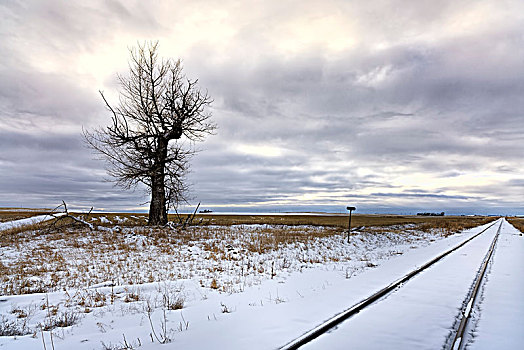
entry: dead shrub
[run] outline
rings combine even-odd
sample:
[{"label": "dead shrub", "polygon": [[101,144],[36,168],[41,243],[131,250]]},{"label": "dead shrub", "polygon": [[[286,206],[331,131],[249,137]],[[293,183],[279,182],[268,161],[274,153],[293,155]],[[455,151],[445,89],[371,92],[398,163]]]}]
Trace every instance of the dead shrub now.
[{"label": "dead shrub", "polygon": [[31,330],[27,326],[27,318],[13,320],[9,320],[1,314],[0,327],[0,336],[21,336],[31,334]]},{"label": "dead shrub", "polygon": [[48,331],[54,329],[58,327],[66,327],[71,326],[77,323],[80,318],[80,316],[78,312],[74,310],[67,310],[62,312],[59,312],[53,316],[49,316],[45,321],[43,325],[43,330]]}]

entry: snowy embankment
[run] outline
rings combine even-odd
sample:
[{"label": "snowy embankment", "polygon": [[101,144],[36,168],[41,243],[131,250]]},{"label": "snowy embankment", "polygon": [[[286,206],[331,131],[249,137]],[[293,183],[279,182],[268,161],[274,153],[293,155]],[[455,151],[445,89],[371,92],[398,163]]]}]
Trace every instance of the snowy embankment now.
[{"label": "snowy embankment", "polygon": [[[161,349],[160,342],[172,342],[178,348],[272,349],[282,345],[436,255],[479,231],[481,227],[445,238],[439,234],[428,234],[409,227],[355,234],[350,244],[345,243],[342,234],[321,235],[323,228],[311,227],[289,228],[245,225],[230,228],[214,227],[194,229],[190,238],[165,236],[145,231],[115,229],[102,235],[87,232],[48,236],[28,235],[25,240],[1,248],[0,255],[4,269],[25,250],[32,252],[21,259],[28,259],[33,266],[34,277],[28,281],[14,272],[4,278],[3,290],[25,290],[27,284],[35,283],[42,290],[53,291],[48,293],[5,296],[0,298],[1,329],[6,334],[13,329],[13,335],[0,337],[0,345],[10,349],[40,348],[43,340],[50,346],[51,337],[56,349],[122,349],[126,348]],[[307,240],[288,243],[274,242],[276,234],[307,236]],[[132,281],[134,285],[124,285],[125,281]],[[41,255],[52,259],[38,260]],[[149,279],[162,282],[145,283]]]},{"label": "snowy embankment", "polygon": [[0,231],[2,231],[33,225],[44,221],[49,220],[54,218],[54,216],[48,215],[39,215],[28,218],[0,223]]}]

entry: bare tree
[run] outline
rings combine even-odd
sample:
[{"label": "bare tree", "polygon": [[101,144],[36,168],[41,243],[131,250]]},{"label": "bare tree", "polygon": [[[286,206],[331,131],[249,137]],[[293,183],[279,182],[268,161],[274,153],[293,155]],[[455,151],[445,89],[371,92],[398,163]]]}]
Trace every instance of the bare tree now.
[{"label": "bare tree", "polygon": [[129,189],[142,182],[150,190],[151,196],[148,225],[163,225],[167,223],[167,212],[171,203],[175,205],[184,200],[187,187],[184,178],[188,168],[193,143],[201,140],[208,134],[213,133],[216,126],[210,121],[211,115],[208,109],[212,101],[207,92],[198,89],[198,80],[187,79],[183,73],[180,60],[166,59],[159,59],[157,52],[158,42],[149,42],[130,49],[129,76],[118,75],[120,92],[119,104],[111,106],[101,90],[101,96],[112,115],[112,122],[108,127],[83,132],[87,143],[108,161],[108,172],[119,186]]}]

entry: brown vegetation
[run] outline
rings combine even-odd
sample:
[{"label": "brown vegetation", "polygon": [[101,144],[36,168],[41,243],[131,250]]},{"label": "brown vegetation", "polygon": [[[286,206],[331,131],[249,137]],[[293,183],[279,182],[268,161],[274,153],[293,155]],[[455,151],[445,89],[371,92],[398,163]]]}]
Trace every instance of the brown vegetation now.
[{"label": "brown vegetation", "polygon": [[[251,216],[236,216],[210,215],[200,216],[203,225],[179,229],[146,227],[147,219],[145,214],[92,214],[88,216],[77,215],[92,223],[96,229],[70,226],[64,221],[65,226],[49,228],[30,227],[24,231],[0,233],[0,244],[4,257],[0,262],[0,294],[21,294],[50,291],[65,288],[81,288],[97,283],[113,281],[117,284],[135,284],[200,276],[204,285],[227,290],[227,284],[213,284],[214,276],[234,267],[242,277],[247,273],[274,275],[278,271],[292,263],[287,259],[273,260],[280,256],[280,250],[288,246],[303,247],[303,252],[293,258],[299,263],[320,263],[352,259],[329,249],[320,255],[310,253],[322,243],[324,238],[331,239],[331,244],[340,245],[347,231],[347,216],[340,215],[324,216],[291,215]],[[482,217],[435,217],[356,215],[352,226],[360,226],[360,231],[371,236],[404,235],[409,234],[417,236],[417,232],[427,232],[436,236],[445,236],[464,229],[480,225],[494,219]],[[214,262],[210,265],[202,264],[189,271],[180,264],[197,264],[194,257]],[[274,254],[267,261],[255,263],[256,257],[267,253]],[[192,247],[198,248],[196,256],[191,253]],[[242,226],[253,223],[260,225]]]},{"label": "brown vegetation", "polygon": [[[348,216],[344,214],[302,215],[281,215],[277,214],[269,215],[244,215],[196,214],[192,223],[205,226],[210,225],[222,226],[259,224],[264,225],[280,225],[291,226],[306,225],[343,228],[348,229]],[[436,228],[443,229],[454,232],[484,224],[495,219],[491,217],[477,216],[453,216],[433,217],[427,216],[364,214],[352,214],[352,227],[372,227],[413,224],[418,225],[420,229],[425,230]],[[73,213],[71,214],[94,225],[108,227],[116,225],[124,227],[146,226],[148,219],[147,214],[141,213],[91,213],[87,216],[83,213]],[[9,217],[16,214],[21,218],[26,218],[35,215],[45,214],[46,212],[37,213],[33,212],[6,212],[0,211],[0,222],[7,221]],[[168,214],[169,221],[179,222],[179,218],[185,221],[190,214]],[[64,226],[69,223],[65,221]]]},{"label": "brown vegetation", "polygon": [[[300,225],[307,225],[346,228],[348,227],[348,215],[341,214],[321,215],[242,215],[196,215],[195,222],[200,222],[204,225],[236,225],[241,224],[245,225],[250,224],[287,225],[291,226]],[[428,230],[432,228],[438,228],[453,231],[461,230],[478,226],[494,220],[494,218],[479,216],[468,217],[458,216],[449,216],[437,217],[394,215],[353,214],[352,219],[352,227],[357,227],[361,226],[370,227],[413,224],[419,225],[420,229],[424,230]],[[174,216],[169,215],[171,220],[175,219]]]},{"label": "brown vegetation", "polygon": [[510,223],[516,228],[519,230],[524,233],[524,218],[520,217],[510,217],[512,218],[507,218]]},{"label": "brown vegetation", "polygon": [[43,215],[49,213],[50,210],[46,209],[26,209],[4,208],[0,208],[0,223],[17,220],[23,219],[38,215]]}]

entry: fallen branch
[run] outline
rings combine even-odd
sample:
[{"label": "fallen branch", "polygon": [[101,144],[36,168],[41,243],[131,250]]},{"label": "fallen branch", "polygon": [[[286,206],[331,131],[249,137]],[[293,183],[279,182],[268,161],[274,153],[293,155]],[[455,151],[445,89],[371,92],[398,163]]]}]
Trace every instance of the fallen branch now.
[{"label": "fallen branch", "polygon": [[198,209],[199,208],[201,203],[199,202],[195,210],[192,215],[189,215],[182,227],[182,229],[186,229],[185,228],[188,224],[189,223],[191,225],[194,218]]},{"label": "fallen branch", "polygon": [[175,210],[175,212],[179,222],[177,222],[181,225],[183,224],[183,220],[180,216],[178,212],[176,207],[174,208]]},{"label": "fallen branch", "polygon": [[[74,221],[73,222],[73,223],[68,225],[74,225],[75,223],[87,226],[90,230],[94,230],[95,229],[94,225],[84,220],[70,214],[67,208],[67,204],[63,201],[62,200],[62,204],[55,208],[51,214],[50,215],[54,217],[55,217],[55,221],[49,226],[49,229],[54,228],[56,228],[57,223],[61,222],[66,219],[68,218]],[[61,215],[57,217],[56,213],[52,213],[62,206],[64,207],[64,212],[60,213]],[[91,207],[91,208],[87,214],[86,217],[87,220],[93,209],[93,207]]]}]

